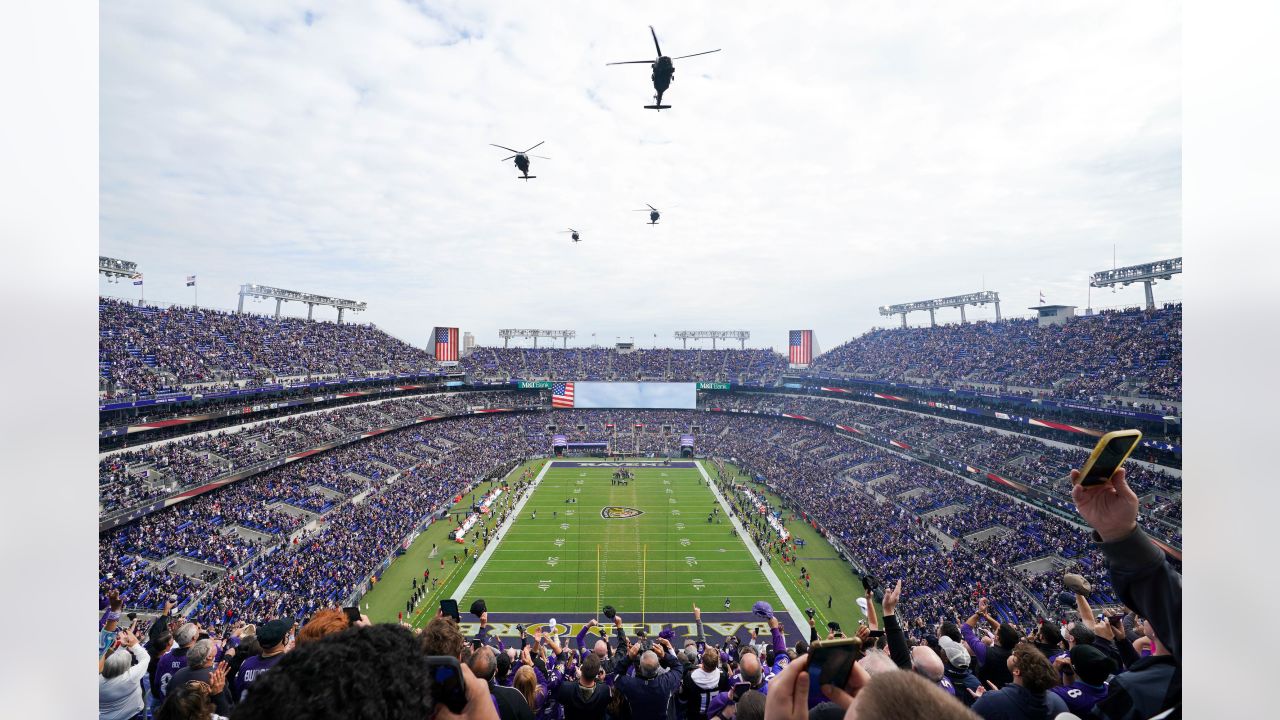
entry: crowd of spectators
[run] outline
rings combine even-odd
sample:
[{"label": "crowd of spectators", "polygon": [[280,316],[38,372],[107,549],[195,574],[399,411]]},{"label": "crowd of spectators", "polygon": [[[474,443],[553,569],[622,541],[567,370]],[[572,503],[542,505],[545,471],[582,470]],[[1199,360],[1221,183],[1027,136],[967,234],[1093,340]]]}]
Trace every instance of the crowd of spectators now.
[{"label": "crowd of spectators", "polygon": [[471,378],[479,380],[542,379],[600,381],[714,381],[773,385],[787,368],[787,358],[771,349],[638,349],[626,351],[609,348],[517,348],[476,347],[461,363]]},{"label": "crowd of spectators", "polygon": [[810,371],[822,373],[840,373],[887,381],[920,380],[953,387],[996,386],[1011,392],[1028,392],[1021,388],[1036,388],[1056,397],[1101,401],[1104,396],[1135,396],[1181,400],[1182,307],[1178,303],[1155,310],[1104,311],[1094,315],[1071,318],[1065,324],[1042,326],[1034,319],[872,330],[815,358]]},{"label": "crowd of spectators", "polygon": [[[248,621],[279,617],[285,626],[331,615],[417,527],[507,461],[546,451],[547,424],[588,437],[627,427],[641,452],[664,452],[672,436],[696,427],[700,452],[736,461],[750,479],[760,479],[783,497],[787,509],[816,524],[862,567],[911,590],[886,589],[882,608],[904,644],[892,648],[864,632],[866,655],[885,651],[850,692],[857,695],[882,672],[911,667],[929,680],[916,688],[940,687],[964,703],[951,705],[934,695],[936,718],[971,707],[980,717],[1001,718],[1000,708],[1028,697],[1056,707],[1052,687],[1073,688],[1078,672],[1095,686],[1108,678],[1126,693],[1142,693],[1142,683],[1117,671],[1155,673],[1165,665],[1142,658],[1136,647],[1148,647],[1157,658],[1178,648],[1168,607],[1132,590],[1134,579],[1151,571],[1114,579],[1125,558],[1111,556],[1111,571],[1083,531],[979,487],[816,425],[754,415],[677,411],[571,411],[481,417],[419,425],[246,480],[104,534],[99,550],[104,618],[126,607],[170,607],[176,595],[189,619],[210,632],[210,646],[181,631],[174,636],[197,668],[220,673],[215,662]],[[744,652],[750,640],[711,645],[702,637],[686,646],[632,641],[616,622],[613,641],[588,642],[580,635],[576,649],[533,629],[512,654],[482,628],[478,645],[467,646],[448,619],[434,619],[418,641],[428,655],[457,654],[474,689],[472,710],[501,713],[522,701],[532,717],[582,717],[624,701],[642,717],[713,717],[728,704],[754,713],[750,690],[768,698],[783,693],[817,631],[789,646],[769,608],[758,606],[772,637]],[[284,696],[298,703],[338,703],[323,716],[339,716],[352,696],[300,689],[329,677],[322,657],[293,669],[312,652],[342,652],[332,646],[371,631],[411,639],[406,629],[347,629],[337,617],[322,630],[298,632],[309,640],[255,681],[254,690],[226,697],[206,678],[218,702],[235,708],[232,717],[278,716]],[[1140,606],[1148,621],[1123,635],[1132,653],[1106,635],[1100,647],[1120,659],[1100,677],[1078,646],[1095,644],[1110,622],[1055,604],[1063,567],[1038,575],[1011,569],[1043,551],[1071,560],[1086,584],[1074,603]],[[297,517],[275,518],[273,509],[319,485],[348,498],[368,488],[364,501],[335,503],[318,516],[314,528],[298,532]],[[921,515],[942,502],[965,506],[962,514],[1009,531],[978,542],[939,540],[954,514],[935,522]],[[984,621],[1012,638],[1008,678],[993,682],[988,700],[967,677],[1002,640],[994,631],[985,643],[976,633]],[[103,667],[103,697],[119,703],[118,678],[129,665],[107,653]],[[175,554],[214,568],[193,576],[145,565]],[[350,475],[372,462],[400,459],[393,483]],[[1124,537],[1117,524],[1083,505],[1081,511],[1105,536]],[[269,540],[251,540],[220,530],[249,523]],[[755,537],[772,562],[779,559],[770,538]],[[1137,518],[1138,500],[1124,483],[1131,512]],[[1104,686],[1092,701],[1103,706],[1112,693]],[[345,655],[344,673],[365,657]],[[387,648],[396,641],[389,635],[369,647]],[[1020,682],[1041,671],[1052,681]],[[1071,628],[1089,622],[1092,634]]]},{"label": "crowd of spectators", "polygon": [[329,375],[362,377],[371,372],[428,372],[438,369],[433,356],[369,325],[325,322],[175,306],[167,308],[144,306],[107,298],[99,298],[99,364],[101,376],[110,384],[109,395],[120,396],[161,392],[191,384],[248,381],[249,385],[261,384],[278,377]]},{"label": "crowd of spectators", "polygon": [[[402,398],[286,417],[250,426],[157,443],[139,448],[105,454],[99,460],[99,493],[100,515],[104,516],[145,505],[178,492],[204,484],[222,475],[268,460],[284,456],[357,433],[407,422],[419,417],[462,413],[473,407],[523,407],[537,399],[512,392],[487,392]],[[387,464],[386,459],[373,458],[360,468],[367,477],[379,479],[387,472],[375,462]]]}]

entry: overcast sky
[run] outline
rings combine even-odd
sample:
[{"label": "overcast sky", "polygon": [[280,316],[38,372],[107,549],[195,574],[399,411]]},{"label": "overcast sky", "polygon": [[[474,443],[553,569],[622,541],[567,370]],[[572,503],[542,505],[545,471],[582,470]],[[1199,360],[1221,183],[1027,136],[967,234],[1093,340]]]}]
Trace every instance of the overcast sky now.
[{"label": "overcast sky", "polygon": [[[1180,9],[1170,2],[724,3],[332,2],[142,0],[101,4],[101,253],[138,262],[151,301],[191,302],[184,276],[197,273],[200,305],[234,309],[239,284],[250,282],[368,301],[370,310],[357,317],[422,346],[434,325],[457,326],[492,345],[501,327],[576,329],[580,345],[623,338],[666,347],[676,329],[747,329],[753,346],[785,348],[788,329],[813,328],[823,349],[895,320],[879,317],[877,306],[988,289],[1000,291],[1005,316],[1025,314],[1042,290],[1049,302],[1086,306],[1089,274],[1121,265],[1180,256],[1181,134]],[[724,48],[720,53],[678,61],[667,112],[644,110],[653,95],[648,66],[604,63],[653,58],[652,23],[668,56]],[[492,143],[522,149],[544,140],[528,182]],[[1142,286],[1092,293],[1093,307],[1141,304]],[[1157,301],[1182,298],[1181,280],[1157,285]],[[133,285],[101,283],[104,294],[137,298]],[[648,202],[665,211],[655,227],[638,211]],[[973,308],[969,318],[993,318],[993,310]],[[581,229],[579,245],[558,230]]]}]

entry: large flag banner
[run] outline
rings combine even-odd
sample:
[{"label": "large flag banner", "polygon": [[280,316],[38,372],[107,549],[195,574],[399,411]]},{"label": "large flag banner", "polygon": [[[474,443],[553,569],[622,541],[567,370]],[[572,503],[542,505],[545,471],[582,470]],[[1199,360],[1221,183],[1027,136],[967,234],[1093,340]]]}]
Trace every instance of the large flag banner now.
[{"label": "large flag banner", "polygon": [[190,275],[186,277],[186,286],[192,287],[196,285],[196,275]]},{"label": "large flag banner", "polygon": [[132,285],[139,286],[143,284],[143,277],[142,273],[136,272],[131,275]]},{"label": "large flag banner", "polygon": [[436,327],[432,333],[435,341],[434,352],[436,360],[442,362],[459,362],[459,335],[458,328]]},{"label": "large flag banner", "polygon": [[813,352],[813,330],[794,330],[789,332],[789,362],[793,365],[807,365],[811,363]]},{"label": "large flag banner", "polygon": [[574,408],[574,382],[555,382],[552,387],[552,407],[569,408]]}]

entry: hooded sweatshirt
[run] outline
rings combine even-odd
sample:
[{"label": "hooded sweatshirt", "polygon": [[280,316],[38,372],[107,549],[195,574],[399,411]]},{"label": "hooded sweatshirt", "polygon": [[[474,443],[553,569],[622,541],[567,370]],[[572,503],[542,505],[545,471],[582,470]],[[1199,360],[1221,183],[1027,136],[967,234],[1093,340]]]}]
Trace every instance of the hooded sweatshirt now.
[{"label": "hooded sweatshirt", "polygon": [[707,717],[707,712],[712,698],[718,693],[730,689],[728,674],[718,667],[709,672],[699,665],[691,670],[686,672],[682,682],[682,690],[681,697],[686,707],[685,717],[691,720],[700,720]]},{"label": "hooded sweatshirt", "polygon": [[1049,720],[1056,717],[1059,713],[1068,712],[1068,707],[1061,697],[1054,693],[1046,691],[1037,695],[1017,684],[1009,684],[999,690],[985,692],[970,708],[985,720]]},{"label": "hooded sweatshirt", "polygon": [[565,682],[558,689],[555,698],[564,711],[564,720],[599,720],[605,717],[606,709],[610,700],[610,693],[609,688],[604,682],[597,682],[592,688],[586,688],[577,682]]}]

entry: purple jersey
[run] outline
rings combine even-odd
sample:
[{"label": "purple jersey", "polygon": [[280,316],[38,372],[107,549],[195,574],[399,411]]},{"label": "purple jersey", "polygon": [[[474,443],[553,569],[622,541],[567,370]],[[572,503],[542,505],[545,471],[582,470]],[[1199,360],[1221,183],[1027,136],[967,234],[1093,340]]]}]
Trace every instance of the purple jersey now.
[{"label": "purple jersey", "polygon": [[1074,713],[1083,717],[1088,715],[1096,704],[1106,698],[1108,691],[1108,684],[1104,683],[1099,686],[1093,686],[1078,680],[1069,686],[1051,688],[1051,690],[1060,696],[1066,703],[1069,710]]},{"label": "purple jersey", "polygon": [[153,694],[161,700],[165,697],[168,684],[174,675],[187,664],[186,650],[178,647],[174,648],[162,655],[156,666],[152,686]]},{"label": "purple jersey", "polygon": [[250,686],[264,673],[268,671],[283,657],[283,653],[264,658],[260,655],[255,655],[248,658],[243,662],[233,681],[233,692],[237,702],[242,702]]}]

